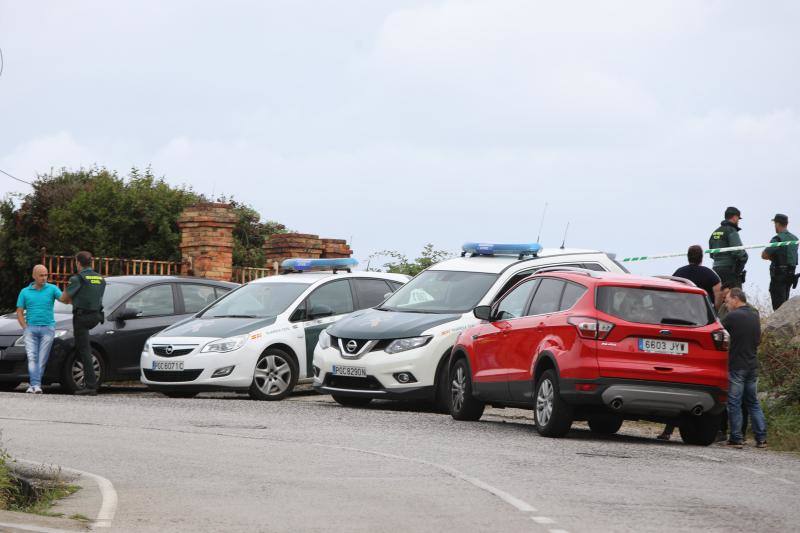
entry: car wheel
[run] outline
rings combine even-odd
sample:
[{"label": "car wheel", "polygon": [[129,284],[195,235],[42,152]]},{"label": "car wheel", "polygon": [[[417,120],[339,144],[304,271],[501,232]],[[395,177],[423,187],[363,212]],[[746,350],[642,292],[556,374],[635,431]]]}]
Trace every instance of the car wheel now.
[{"label": "car wheel", "polygon": [[348,396],[332,395],[332,398],[338,403],[343,406],[352,407],[362,407],[368,405],[372,400],[372,398],[366,397],[354,397]]},{"label": "car wheel", "polygon": [[[74,393],[85,388],[85,375],[83,363],[74,351],[67,359],[66,363],[62,371],[62,380],[61,385],[70,393]],[[91,354],[95,374],[97,377],[97,387],[99,388],[103,380],[104,372],[104,365],[101,356],[93,349]]]},{"label": "car wheel", "polygon": [[704,414],[699,416],[691,416],[687,415],[682,418],[679,423],[679,429],[681,437],[684,443],[694,445],[707,446],[715,442],[717,434],[719,430],[721,421],[721,415]]},{"label": "car wheel", "polygon": [[162,391],[162,394],[170,398],[194,398],[199,392],[193,391]]},{"label": "car wheel", "polygon": [[472,385],[471,374],[468,365],[464,359],[459,359],[453,366],[450,373],[450,414],[455,420],[472,421],[479,420],[484,411],[485,405],[484,403],[474,398],[472,394]]},{"label": "car wheel", "polygon": [[600,413],[592,415],[588,418],[588,423],[590,430],[594,433],[608,435],[615,434],[621,427],[623,423],[623,417],[612,413]]},{"label": "car wheel", "polygon": [[12,391],[16,389],[21,383],[22,382],[16,381],[13,381],[9,382],[0,382],[0,391]]},{"label": "car wheel", "polygon": [[284,351],[276,348],[268,350],[259,356],[255,366],[253,380],[249,390],[251,399],[274,401],[281,400],[291,393],[295,386],[298,378],[298,365],[294,358]]},{"label": "car wheel", "polygon": [[556,373],[552,370],[546,370],[539,380],[536,387],[534,414],[537,430],[542,436],[551,437],[561,437],[567,434],[573,421],[572,408],[561,399]]}]

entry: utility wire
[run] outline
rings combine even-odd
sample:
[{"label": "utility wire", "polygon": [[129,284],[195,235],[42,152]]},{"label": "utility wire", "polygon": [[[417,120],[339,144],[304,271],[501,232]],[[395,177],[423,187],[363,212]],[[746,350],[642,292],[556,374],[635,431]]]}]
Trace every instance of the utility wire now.
[{"label": "utility wire", "polygon": [[0,168],[0,173],[2,173],[11,178],[22,183],[24,183],[28,185],[33,185],[32,183],[21,179],[16,177],[5,171],[1,169]]}]

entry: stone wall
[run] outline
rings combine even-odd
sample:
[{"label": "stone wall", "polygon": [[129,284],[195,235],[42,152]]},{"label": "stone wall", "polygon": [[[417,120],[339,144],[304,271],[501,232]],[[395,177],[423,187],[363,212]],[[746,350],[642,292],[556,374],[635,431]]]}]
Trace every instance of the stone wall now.
[{"label": "stone wall", "polygon": [[233,212],[230,204],[220,203],[203,203],[187,208],[178,219],[178,225],[181,230],[181,242],[180,246],[182,259],[181,274],[186,275],[193,275],[206,278],[229,281],[232,275],[233,243],[233,230],[236,223],[236,216]]}]

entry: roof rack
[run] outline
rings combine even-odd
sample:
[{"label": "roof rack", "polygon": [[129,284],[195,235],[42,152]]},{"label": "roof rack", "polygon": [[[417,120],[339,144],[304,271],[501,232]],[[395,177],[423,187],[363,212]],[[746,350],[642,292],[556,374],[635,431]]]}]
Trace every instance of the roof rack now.
[{"label": "roof rack", "polygon": [[667,275],[656,275],[655,278],[663,279],[672,281],[684,284],[693,287],[698,287],[695,283],[688,279],[680,277]]},{"label": "roof rack", "polygon": [[585,275],[593,278],[597,277],[596,275],[596,271],[589,269],[577,267],[563,266],[549,266],[536,270],[533,274],[537,274],[549,272],[568,272]]}]

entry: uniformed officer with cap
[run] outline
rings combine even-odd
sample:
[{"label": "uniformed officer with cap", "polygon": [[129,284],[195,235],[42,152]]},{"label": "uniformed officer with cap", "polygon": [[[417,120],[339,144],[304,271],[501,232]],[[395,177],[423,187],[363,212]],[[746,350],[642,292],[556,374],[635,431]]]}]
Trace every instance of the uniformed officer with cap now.
[{"label": "uniformed officer with cap", "polygon": [[[735,250],[735,251],[712,253],[713,263],[713,269],[719,276],[723,284],[727,283],[731,287],[741,287],[745,277],[744,267],[748,259],[748,253],[744,250]],[[709,249],[715,249],[742,246],[742,241],[738,234],[740,230],[738,224],[742,217],[739,209],[731,206],[725,209],[725,219],[721,223],[720,227],[713,232],[709,240]]]},{"label": "uniformed officer with cap", "polygon": [[92,256],[90,252],[82,251],[75,256],[80,271],[71,277],[66,292],[73,306],[73,329],[76,357],[82,364],[84,376],[84,388],[78,390],[75,394],[97,395],[98,378],[95,374],[89,338],[89,331],[104,320],[102,300],[106,285],[104,278],[92,269]]},{"label": "uniformed officer with cap", "polygon": [[[784,246],[765,248],[762,254],[762,258],[771,261],[770,270],[771,279],[769,289],[773,310],[777,310],[789,297],[790,289],[797,285],[797,278],[795,273],[798,261],[798,244],[792,244]],[[788,215],[778,213],[774,216],[773,220],[775,227],[776,235],[771,239],[772,243],[778,242],[797,241],[798,237],[788,231]]]}]

